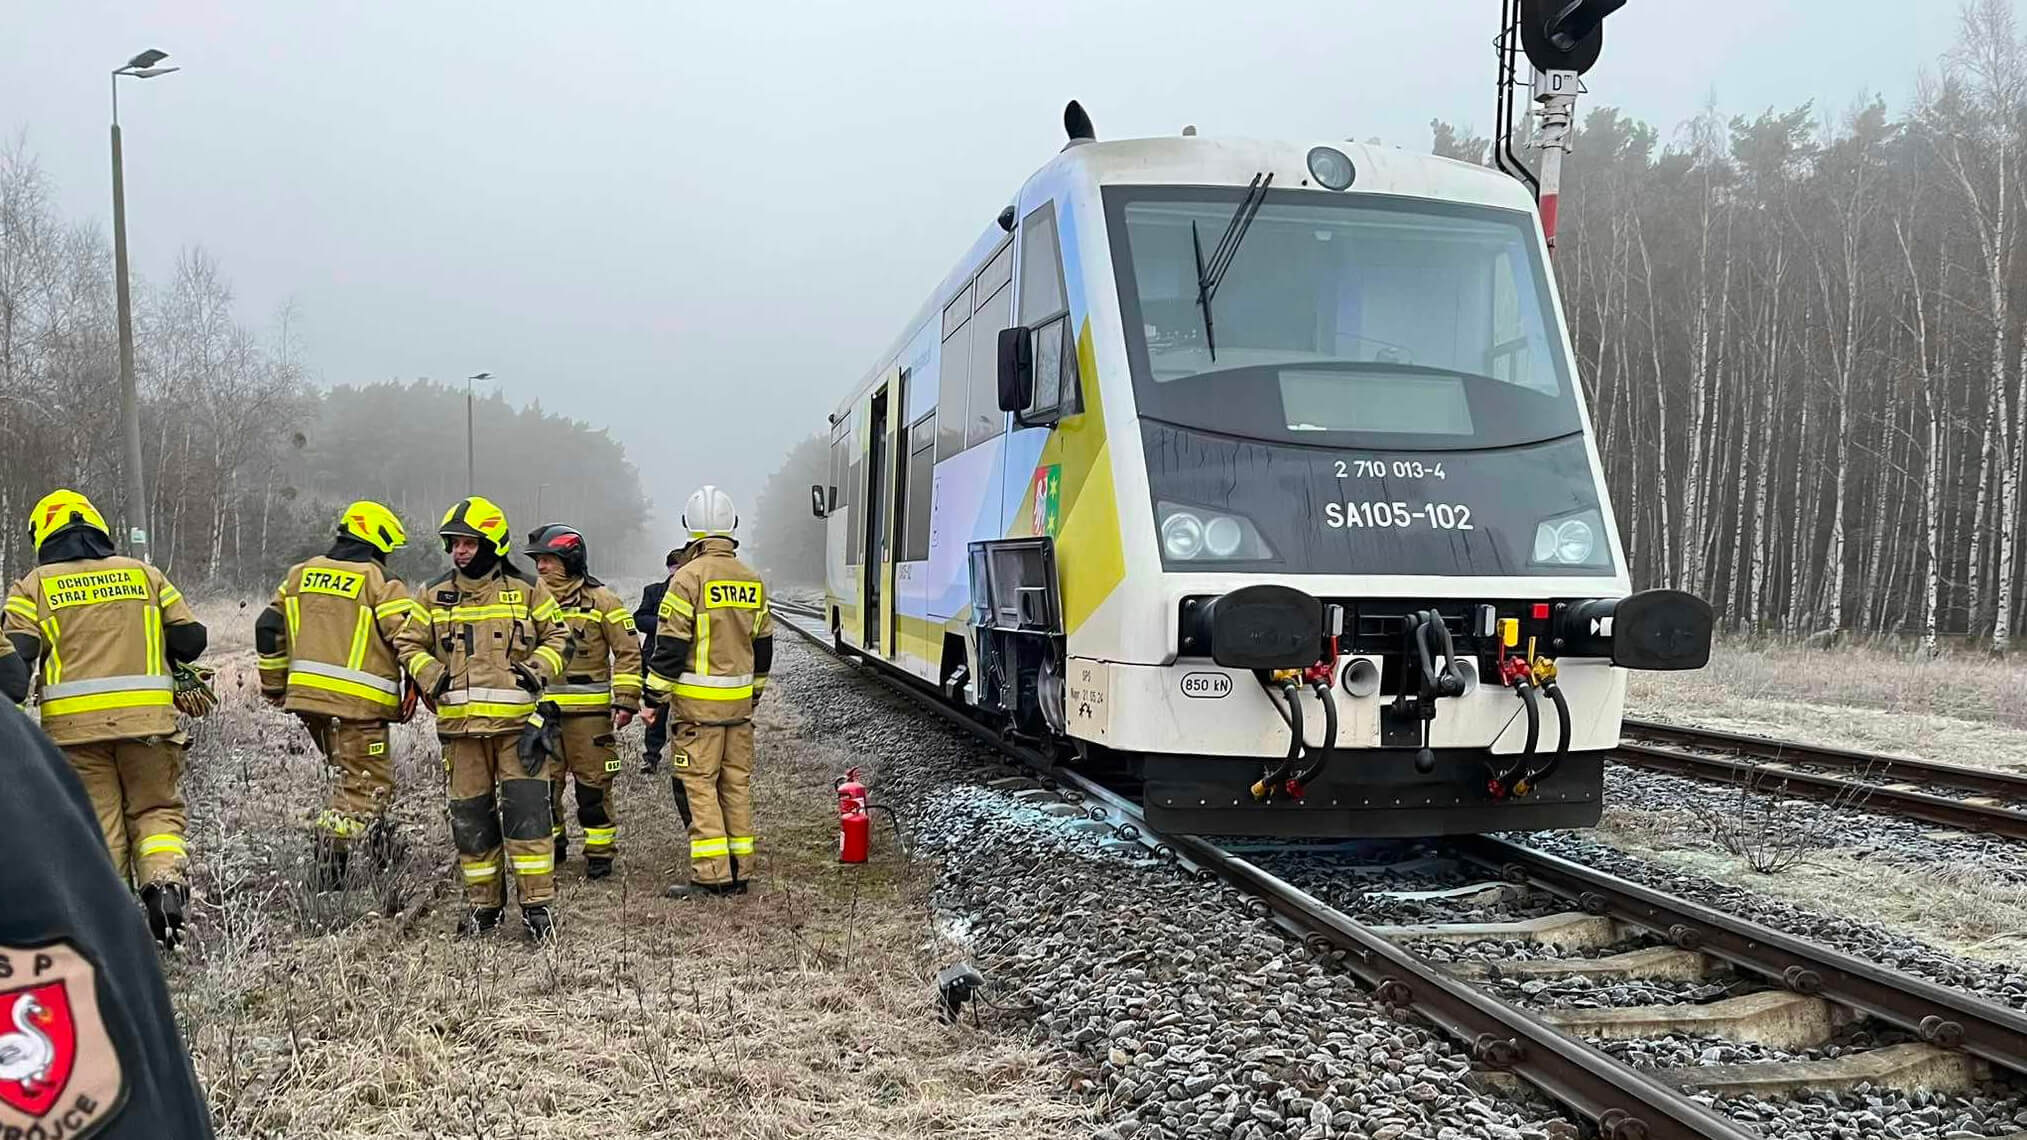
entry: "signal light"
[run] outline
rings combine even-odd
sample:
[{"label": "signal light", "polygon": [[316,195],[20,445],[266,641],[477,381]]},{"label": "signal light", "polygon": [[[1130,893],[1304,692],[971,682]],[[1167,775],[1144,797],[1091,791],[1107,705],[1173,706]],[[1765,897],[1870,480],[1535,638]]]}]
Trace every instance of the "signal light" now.
[{"label": "signal light", "polygon": [[1602,46],[1602,24],[1606,16],[1624,6],[1626,0],[1521,0],[1519,21],[1522,48],[1531,64],[1541,71],[1567,70],[1582,74],[1595,63]]},{"label": "signal light", "polygon": [[1545,603],[1534,603],[1532,607],[1532,616],[1534,620],[1547,620],[1550,616],[1551,610],[1549,604]]}]

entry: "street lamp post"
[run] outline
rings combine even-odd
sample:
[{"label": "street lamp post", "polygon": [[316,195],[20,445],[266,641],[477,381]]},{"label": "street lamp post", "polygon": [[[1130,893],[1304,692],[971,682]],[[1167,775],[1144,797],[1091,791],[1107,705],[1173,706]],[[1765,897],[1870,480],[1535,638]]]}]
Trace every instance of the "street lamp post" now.
[{"label": "street lamp post", "polygon": [[491,372],[482,372],[467,377],[467,496],[475,494],[474,408],[472,385],[474,381],[487,381],[493,378]]},{"label": "street lamp post", "polygon": [[168,54],[152,48],[139,54],[111,73],[112,102],[111,147],[117,319],[118,323],[122,418],[124,441],[129,545],[132,556],[149,562],[148,503],[144,476],[137,393],[134,375],[128,264],[124,203],[122,141],[117,114],[117,80],[122,76],[145,80],[180,69],[156,67]]}]

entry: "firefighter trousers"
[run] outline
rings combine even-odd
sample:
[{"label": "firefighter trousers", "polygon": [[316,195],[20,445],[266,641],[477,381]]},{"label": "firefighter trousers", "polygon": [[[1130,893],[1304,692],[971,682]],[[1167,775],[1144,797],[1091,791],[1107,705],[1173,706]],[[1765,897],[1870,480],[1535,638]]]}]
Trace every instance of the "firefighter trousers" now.
[{"label": "firefighter trousers", "polygon": [[108,850],[118,872],[135,886],[184,881],[188,854],[185,838],[186,809],[178,786],[183,765],[184,742],[180,733],[170,738],[128,739],[63,746],[64,751],[91,800]]},{"label": "firefighter trousers", "polygon": [[531,777],[524,771],[518,751],[518,733],[449,738],[443,739],[451,830],[468,903],[476,908],[504,906],[506,874],[515,878],[521,907],[548,903],[555,895],[550,786],[556,766],[552,758]]},{"label": "firefighter trousers", "polygon": [[725,885],[735,881],[733,859],[750,859],[754,851],[750,782],[754,754],[753,727],[750,721],[729,725],[678,723],[670,733],[670,759],[673,779],[687,795],[691,810],[689,840],[692,882],[703,885]]},{"label": "firefighter trousers", "polygon": [[616,849],[617,823],[611,800],[611,782],[622,766],[616,750],[616,735],[609,713],[565,715],[561,723],[565,759],[552,784],[553,833],[560,836],[564,830],[564,796],[566,784],[574,783],[578,821],[584,832],[584,854],[588,860],[611,859]]},{"label": "firefighter trousers", "polygon": [[394,790],[393,766],[387,721],[351,720],[302,712],[296,713],[323,755],[333,782],[325,808],[315,817],[314,828],[334,849],[343,850],[384,817],[390,806]]}]

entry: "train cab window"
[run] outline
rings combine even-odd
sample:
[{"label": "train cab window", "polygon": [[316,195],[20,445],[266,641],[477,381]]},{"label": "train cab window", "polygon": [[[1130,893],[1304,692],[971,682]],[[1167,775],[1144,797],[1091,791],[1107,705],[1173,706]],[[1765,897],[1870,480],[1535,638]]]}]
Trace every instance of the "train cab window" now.
[{"label": "train cab window", "polygon": [[1044,202],[1023,220],[1021,233],[1020,324],[1031,330],[1035,368],[1034,394],[1020,421],[1029,425],[1050,423],[1081,408],[1077,358],[1069,317],[1057,227],[1053,202]]},{"label": "train cab window", "polygon": [[938,399],[935,438],[939,457],[948,458],[963,450],[967,384],[970,361],[972,289],[969,282],[944,309],[942,325],[942,348],[939,364]]},{"label": "train cab window", "polygon": [[1004,424],[1004,414],[998,408],[997,383],[997,338],[999,331],[1012,324],[1012,292],[1010,288],[1012,264],[1012,244],[1009,240],[991,260],[977,278],[977,293],[980,298],[972,321],[970,373],[968,378],[969,408],[964,444],[967,448],[986,441],[999,434]]},{"label": "train cab window", "polygon": [[827,509],[834,514],[843,508],[845,500],[845,481],[847,476],[849,421],[848,417],[833,427],[829,448],[827,499]]},{"label": "train cab window", "polygon": [[908,449],[905,511],[903,528],[901,561],[923,561],[929,557],[929,553],[936,429],[934,417],[926,415],[908,430]]}]

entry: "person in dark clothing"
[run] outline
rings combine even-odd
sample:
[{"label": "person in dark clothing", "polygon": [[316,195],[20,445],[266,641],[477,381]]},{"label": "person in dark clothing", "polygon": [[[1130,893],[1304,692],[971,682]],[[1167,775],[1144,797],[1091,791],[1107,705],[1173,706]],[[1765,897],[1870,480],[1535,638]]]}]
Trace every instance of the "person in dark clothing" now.
[{"label": "person in dark clothing", "polygon": [[0,700],[0,770],[7,771],[8,793],[0,796],[0,977],[0,1026],[24,1026],[8,1067],[0,1072],[0,1136],[91,1136],[98,1140],[209,1140],[213,1135],[205,1100],[183,1044],[149,929],[126,884],[104,854],[96,813],[66,757],[10,702]]},{"label": "person in dark clothing", "polygon": [[[644,588],[642,599],[633,616],[641,636],[644,655],[652,650],[657,624],[657,611],[667,588],[667,575],[663,579],[652,582]],[[646,727],[642,773],[651,775],[657,771],[666,745],[668,726],[665,718]],[[666,568],[671,574],[681,560],[682,547],[668,551],[665,563]],[[689,819],[688,811],[683,811],[686,827]],[[687,809],[687,804],[679,801],[679,808]]]}]

